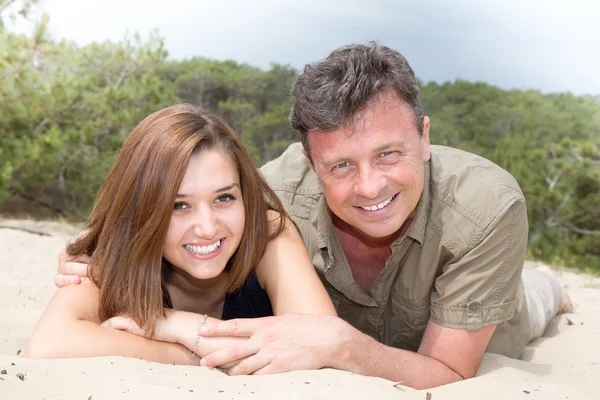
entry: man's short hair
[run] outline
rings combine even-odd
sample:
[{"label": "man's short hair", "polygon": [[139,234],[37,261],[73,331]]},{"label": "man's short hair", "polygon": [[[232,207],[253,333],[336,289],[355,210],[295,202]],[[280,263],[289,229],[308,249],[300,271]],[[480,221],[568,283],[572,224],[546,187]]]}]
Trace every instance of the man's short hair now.
[{"label": "man's short hair", "polygon": [[352,44],[336,49],[323,60],[306,65],[303,72],[292,87],[292,108],[290,116],[291,127],[300,132],[303,146],[310,159],[310,153],[307,133],[312,130],[329,131],[352,124],[356,114],[364,109],[381,95],[392,91],[412,109],[415,124],[419,132],[422,133],[424,116],[418,96],[419,88],[413,71],[407,61],[398,51],[374,42],[363,44]]}]

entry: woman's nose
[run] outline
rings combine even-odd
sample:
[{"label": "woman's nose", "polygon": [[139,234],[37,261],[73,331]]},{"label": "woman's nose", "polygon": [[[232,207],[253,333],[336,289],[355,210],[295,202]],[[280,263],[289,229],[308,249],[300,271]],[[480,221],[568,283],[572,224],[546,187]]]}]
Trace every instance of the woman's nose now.
[{"label": "woman's nose", "polygon": [[194,225],[193,229],[196,236],[200,238],[208,240],[213,239],[217,235],[218,231],[218,225],[215,213],[211,210],[206,210],[201,210],[195,217]]}]

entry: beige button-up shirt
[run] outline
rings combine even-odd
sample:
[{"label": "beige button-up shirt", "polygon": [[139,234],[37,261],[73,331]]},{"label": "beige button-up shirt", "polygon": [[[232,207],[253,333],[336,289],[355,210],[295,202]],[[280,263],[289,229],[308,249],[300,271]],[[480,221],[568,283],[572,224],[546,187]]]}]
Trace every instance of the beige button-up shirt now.
[{"label": "beige button-up shirt", "polygon": [[406,232],[391,245],[392,254],[381,273],[374,281],[369,295],[354,281],[348,262],[336,235],[322,190],[299,143],[294,143],[278,158],[264,165],[261,170],[299,230],[314,265],[340,316],[358,329],[387,345],[414,351],[418,350],[428,319],[448,328],[477,330],[486,325],[499,324],[487,350],[516,358],[521,356],[526,343],[528,319],[521,275],[526,248],[528,229],[525,199],[517,183],[511,175],[490,161],[470,153],[442,146],[432,146],[431,160],[425,164],[425,186],[413,220]]}]

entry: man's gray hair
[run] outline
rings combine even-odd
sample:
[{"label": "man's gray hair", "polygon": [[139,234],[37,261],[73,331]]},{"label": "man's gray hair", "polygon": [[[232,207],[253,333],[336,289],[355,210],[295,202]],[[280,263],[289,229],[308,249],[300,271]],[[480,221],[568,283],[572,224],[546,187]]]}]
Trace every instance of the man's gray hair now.
[{"label": "man's gray hair", "polygon": [[398,51],[369,41],[367,44],[352,44],[336,49],[323,60],[306,65],[303,72],[292,86],[292,105],[290,120],[292,128],[300,132],[302,144],[310,159],[310,154],[307,133],[312,130],[329,131],[352,124],[355,116],[381,95],[391,90],[412,109],[415,123],[419,132],[422,133],[424,116],[418,96],[419,88],[413,71],[407,61]]}]

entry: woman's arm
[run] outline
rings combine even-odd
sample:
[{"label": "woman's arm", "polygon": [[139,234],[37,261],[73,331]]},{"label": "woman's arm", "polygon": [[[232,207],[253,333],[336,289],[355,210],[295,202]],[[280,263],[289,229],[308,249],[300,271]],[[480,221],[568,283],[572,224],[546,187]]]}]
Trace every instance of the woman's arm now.
[{"label": "woman's arm", "polygon": [[[221,348],[227,347],[244,340],[243,338],[209,338],[197,337],[204,316],[188,312],[168,310],[166,319],[157,321],[157,328],[152,340],[145,339],[151,345],[141,348],[129,339],[124,343],[122,337],[131,334],[136,338],[144,339],[146,332],[125,316],[112,318],[101,325],[97,313],[99,306],[99,290],[87,277],[89,256],[69,256],[64,248],[59,255],[59,264],[56,284],[61,288],[55,295],[34,331],[30,341],[30,357],[42,358],[79,357],[98,355],[118,355],[135,357],[161,362],[155,358],[154,352],[174,348],[182,351],[186,347],[189,356],[196,347],[196,354],[201,357]],[[84,322],[84,341],[87,341],[88,328],[92,335],[111,333],[117,340],[111,343],[107,342],[99,354],[91,354],[90,350],[79,346],[80,355],[64,354],[65,351],[78,352],[72,345],[67,350],[64,345],[47,343],[43,337],[58,329],[68,329],[63,324],[71,324],[77,321]],[[165,363],[182,363],[167,357]],[[77,290],[78,286],[90,286],[89,288]],[[60,332],[55,336],[60,340],[63,336]],[[192,356],[189,362],[194,363]],[[157,343],[161,345],[155,349]],[[183,346],[174,346],[178,343]],[[132,350],[136,355],[131,355]]]},{"label": "woman's arm", "polygon": [[[266,291],[270,299],[275,316],[288,313],[328,315],[337,316],[335,309],[311,262],[303,242],[294,224],[286,217],[286,225],[284,230],[275,238],[268,243],[266,251],[256,268],[257,277],[261,285]],[[278,223],[281,214],[274,211],[269,211],[269,218],[273,229]]]},{"label": "woman's arm", "polygon": [[92,282],[84,282],[78,285],[61,288],[54,295],[29,339],[24,355],[33,358],[69,358],[103,356],[124,356],[144,359],[164,363],[187,364],[198,365],[199,361],[186,347],[176,344],[156,341],[124,332],[107,329],[101,326],[98,314],[99,304],[99,290]]},{"label": "woman's arm", "polygon": [[[157,321],[155,331],[152,339],[163,342],[176,343],[185,346],[190,354],[193,352],[200,357],[220,349],[229,347],[248,339],[241,337],[231,337],[207,338],[199,336],[199,332],[202,325],[206,323],[216,322],[221,320],[209,317],[205,319],[204,315],[184,311],[174,310],[166,310],[166,318]],[[103,327],[126,332],[143,337],[147,337],[147,332],[128,317],[114,317],[102,323]]]}]

